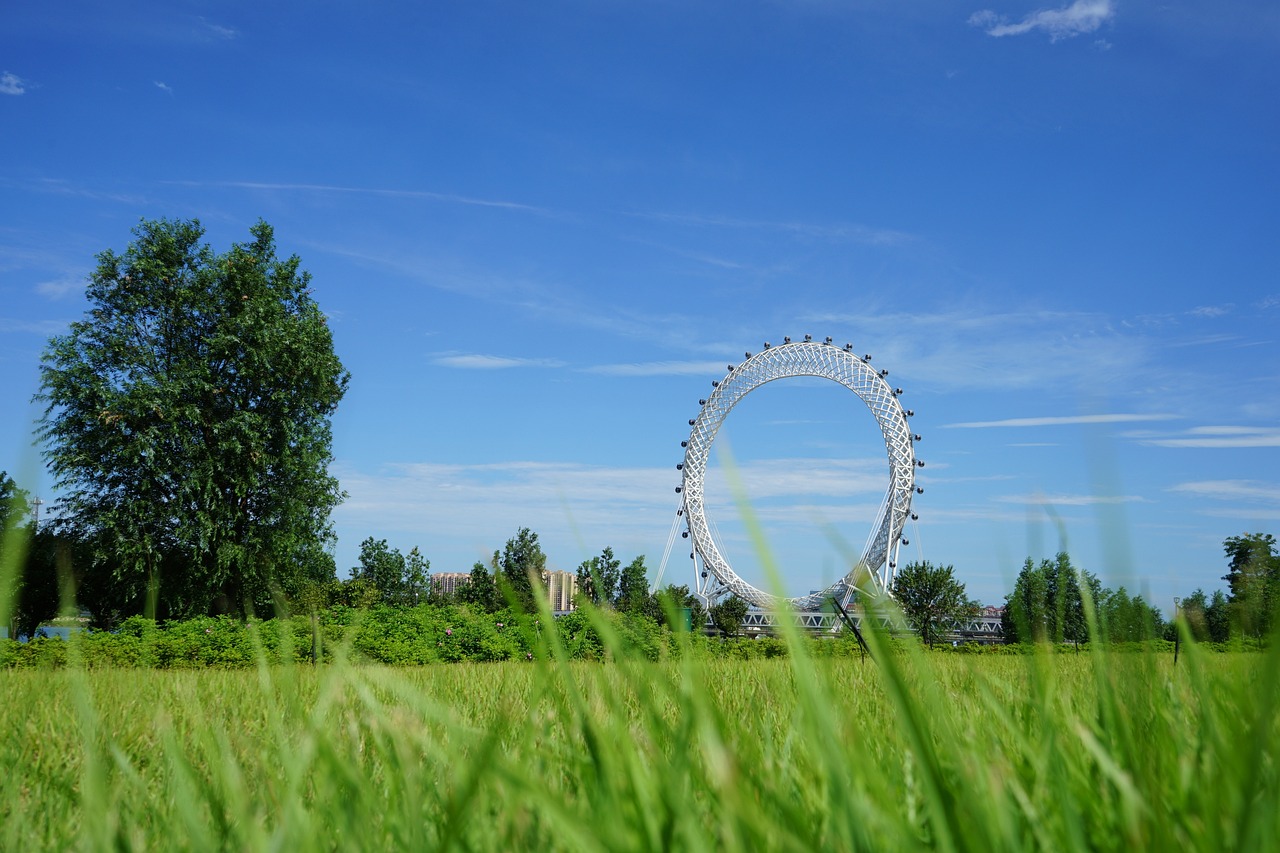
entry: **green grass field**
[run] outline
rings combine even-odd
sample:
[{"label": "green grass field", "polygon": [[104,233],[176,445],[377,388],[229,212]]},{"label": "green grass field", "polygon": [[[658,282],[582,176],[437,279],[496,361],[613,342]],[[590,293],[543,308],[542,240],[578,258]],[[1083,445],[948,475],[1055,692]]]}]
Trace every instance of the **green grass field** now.
[{"label": "green grass field", "polygon": [[737,662],[694,655],[672,662],[569,663],[552,655],[534,663],[461,664],[400,668],[349,665],[259,667],[256,671],[20,670],[0,672],[0,848],[7,850],[121,849],[272,850],[350,849],[575,850],[1068,850],[1269,850],[1280,840],[1280,788],[1276,777],[1278,653],[1212,654],[1185,648],[1176,668],[1171,656],[1095,651],[1078,655],[978,656],[883,651],[873,660],[791,658]]}]

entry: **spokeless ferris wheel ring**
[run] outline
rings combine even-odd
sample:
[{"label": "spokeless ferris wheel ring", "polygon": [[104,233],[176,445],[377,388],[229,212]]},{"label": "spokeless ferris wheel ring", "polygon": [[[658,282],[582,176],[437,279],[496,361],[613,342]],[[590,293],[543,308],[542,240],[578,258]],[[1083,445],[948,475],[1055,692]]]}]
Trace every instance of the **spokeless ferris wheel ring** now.
[{"label": "spokeless ferris wheel ring", "polygon": [[[699,593],[710,600],[733,594],[758,607],[770,609],[784,605],[799,610],[815,610],[833,596],[846,601],[856,589],[871,593],[886,593],[894,577],[904,527],[911,514],[912,493],[923,491],[914,485],[915,467],[925,464],[916,460],[913,445],[920,437],[911,433],[907,419],[912,413],[903,409],[898,398],[903,390],[892,388],[887,381],[888,371],[871,368],[870,356],[856,357],[848,343],[843,348],[833,345],[829,337],[818,343],[806,335],[803,342],[793,342],[787,337],[779,347],[766,343],[764,350],[732,366],[723,381],[713,382],[714,392],[704,401],[698,417],[690,422],[692,429],[682,465],[683,512],[696,556],[701,559],[703,569],[697,582]],[[711,444],[731,409],[753,390],[777,379],[812,376],[833,380],[857,394],[877,420],[884,437],[889,463],[889,485],[875,528],[861,557],[844,577],[821,592],[785,600],[756,588],[738,576],[716,546],[709,529],[704,502],[704,481]]]}]

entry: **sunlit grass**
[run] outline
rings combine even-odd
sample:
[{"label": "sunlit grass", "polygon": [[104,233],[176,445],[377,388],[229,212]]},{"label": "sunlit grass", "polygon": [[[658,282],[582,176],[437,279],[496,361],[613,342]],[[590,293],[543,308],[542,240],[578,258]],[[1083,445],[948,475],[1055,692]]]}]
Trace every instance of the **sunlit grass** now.
[{"label": "sunlit grass", "polygon": [[[1121,653],[1097,643],[1078,653],[1003,655],[940,654],[870,631],[871,657],[828,657],[790,628],[788,657],[740,661],[689,647],[655,662],[623,641],[615,621],[589,612],[609,662],[574,662],[553,629],[537,632],[533,662],[458,663],[396,668],[359,663],[353,642],[330,649],[329,664],[267,664],[266,631],[252,627],[257,667],[237,670],[84,667],[88,639],[73,636],[61,667],[0,670],[0,849],[5,850],[776,850],[1272,850],[1280,837],[1280,784],[1275,766],[1280,723],[1280,643],[1261,653],[1214,653],[1184,641],[1183,654]],[[269,642],[310,642],[306,632],[281,631]]]},{"label": "sunlit grass", "polygon": [[24,670],[0,673],[5,702],[0,707],[0,846],[4,849],[387,849],[919,849],[1268,849],[1276,839],[1276,654],[1202,655],[1192,647],[1175,668],[1169,655],[956,656],[885,653],[874,663],[853,659],[734,661],[692,655],[675,662],[572,663],[550,654],[538,663],[459,664],[403,669],[349,665],[264,667],[256,671]]}]

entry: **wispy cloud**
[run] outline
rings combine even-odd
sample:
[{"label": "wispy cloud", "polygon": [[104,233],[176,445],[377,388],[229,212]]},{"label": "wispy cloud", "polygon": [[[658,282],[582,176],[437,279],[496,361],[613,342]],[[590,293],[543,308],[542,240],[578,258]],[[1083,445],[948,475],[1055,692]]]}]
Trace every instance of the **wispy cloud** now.
[{"label": "wispy cloud", "polygon": [[[431,554],[466,554],[432,559],[435,570],[466,569],[474,559],[486,559],[505,537],[526,526],[537,531],[554,568],[570,568],[608,543],[620,554],[647,553],[649,567],[655,569],[662,554],[653,550],[666,539],[681,497],[673,491],[681,476],[669,466],[615,468],[567,462],[515,461],[483,464],[393,463],[365,472],[340,462],[334,471],[350,497],[334,512],[338,526],[358,532],[377,529],[408,544],[423,544]],[[811,536],[814,524],[865,524],[874,519],[886,486],[881,460],[839,460],[816,471],[811,460],[778,459],[744,463],[735,469],[751,499],[756,516],[778,534],[798,527]],[[708,472],[707,510],[725,534],[740,529],[739,513],[722,471],[715,467]]]},{"label": "wispy cloud", "polygon": [[880,312],[869,306],[857,312],[816,312],[797,318],[818,328],[836,326],[847,329],[860,350],[865,347],[887,363],[909,367],[909,382],[921,381],[940,390],[1014,390],[1053,387],[1069,390],[1090,388],[1092,376],[1129,377],[1132,382],[1154,363],[1155,345],[1142,335],[1116,328],[1111,318],[1101,314],[1027,309],[992,311],[988,306],[964,307],[933,312]]},{"label": "wispy cloud", "polygon": [[888,229],[848,223],[824,224],[788,221],[743,220],[731,217],[665,213],[634,213],[630,215],[663,222],[697,226],[776,231],[814,238],[874,245],[896,245],[913,241],[914,236],[904,232]]},{"label": "wispy cloud", "polygon": [[532,367],[539,368],[556,368],[564,366],[563,362],[553,359],[523,358],[481,354],[460,353],[441,355],[432,359],[432,363],[440,366],[465,369],[489,370]]},{"label": "wispy cloud", "polygon": [[338,194],[359,194],[385,197],[419,199],[528,212],[544,215],[554,215],[553,211],[532,205],[503,200],[483,199],[460,195],[421,190],[409,190],[302,183],[280,183],[241,181],[207,182],[187,181],[173,181],[168,183],[183,186],[212,186],[263,191],[331,193]]},{"label": "wispy cloud", "polygon": [[638,377],[684,375],[703,375],[713,377],[724,374],[726,365],[722,362],[698,361],[659,361],[655,362],[627,363],[598,365],[584,368],[584,372],[617,376]]},{"label": "wispy cloud", "polygon": [[1224,316],[1230,313],[1235,305],[1228,304],[1226,305],[1220,305],[1200,306],[1190,310],[1187,313],[1192,316],[1204,318],[1214,318]]},{"label": "wispy cloud", "polygon": [[67,331],[68,321],[52,320],[28,320],[0,317],[0,332],[7,333],[26,333],[47,336]]},{"label": "wispy cloud", "polygon": [[1237,448],[1280,447],[1280,427],[1203,426],[1190,429],[1182,433],[1170,436],[1135,435],[1144,445],[1174,448]]},{"label": "wispy cloud", "polygon": [[4,71],[0,76],[0,94],[15,95],[23,95],[26,91],[26,83],[23,79],[8,71]]},{"label": "wispy cloud", "polygon": [[1052,42],[1097,31],[1102,24],[1114,16],[1114,8],[1111,0],[1076,0],[1071,5],[1058,9],[1042,9],[1031,13],[1016,23],[1010,23],[1008,18],[991,10],[978,11],[969,17],[969,24],[984,29],[987,34],[994,37],[1000,37],[1023,34],[1037,30],[1047,33]]},{"label": "wispy cloud", "polygon": [[133,194],[106,192],[83,185],[73,183],[60,179],[45,178],[28,183],[22,183],[23,188],[38,192],[123,203],[133,205],[148,205],[153,203],[151,199],[141,195]]},{"label": "wispy cloud", "polygon": [[35,287],[35,293],[50,299],[61,299],[71,292],[84,287],[84,275],[68,275],[59,278],[40,282]]},{"label": "wispy cloud", "polygon": [[965,422],[940,425],[944,428],[1013,428],[1070,425],[1120,423],[1172,420],[1180,416],[1171,414],[1134,414],[1116,413],[1088,415],[1016,418],[991,421]]},{"label": "wispy cloud", "polygon": [[1181,483],[1169,488],[1169,491],[1219,500],[1235,500],[1273,502],[1280,502],[1280,486],[1252,480],[1212,480]]},{"label": "wispy cloud", "polygon": [[1078,506],[1111,505],[1150,502],[1147,498],[1135,495],[1103,495],[1087,494],[1083,495],[1063,494],[1037,494],[997,496],[993,500],[1003,503],[1012,503],[1045,506]]},{"label": "wispy cloud", "polygon": [[[888,486],[883,457],[871,459],[823,459],[817,464],[814,459],[798,458],[767,459],[738,462],[732,468],[732,477],[739,481],[747,497],[756,509],[762,508],[756,502],[767,502],[775,499],[803,497],[846,498],[858,495],[883,495]],[[714,463],[708,469],[706,479],[706,498],[708,505],[718,504],[727,509],[734,506],[729,483],[729,471]]]},{"label": "wispy cloud", "polygon": [[[338,524],[357,531],[380,530],[428,547],[428,554],[454,554],[432,561],[435,570],[466,569],[474,559],[485,559],[521,526],[537,530],[554,568],[570,568],[608,543],[620,554],[633,554],[665,539],[680,497],[671,490],[678,478],[670,468],[613,468],[572,463],[520,461],[477,465],[422,463],[391,463],[372,471],[361,471],[340,463],[334,469],[349,497],[334,514]],[[662,555],[649,552],[650,566]]]},{"label": "wispy cloud", "polygon": [[231,27],[212,22],[203,17],[197,17],[205,34],[219,39],[228,40],[237,38],[239,34],[237,30]]},{"label": "wispy cloud", "polygon": [[167,94],[172,95],[174,90],[167,84],[161,81],[153,81],[154,86]]}]

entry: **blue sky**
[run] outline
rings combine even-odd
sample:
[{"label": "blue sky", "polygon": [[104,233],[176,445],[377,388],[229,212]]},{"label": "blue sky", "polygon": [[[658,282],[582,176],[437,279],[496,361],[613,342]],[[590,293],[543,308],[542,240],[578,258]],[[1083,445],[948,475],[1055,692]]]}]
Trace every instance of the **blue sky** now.
[{"label": "blue sky", "polygon": [[[539,533],[552,567],[570,569],[607,545],[658,570],[677,507],[681,443],[711,383],[765,342],[808,333],[854,344],[904,388],[925,463],[907,557],[951,564],[976,598],[1000,602],[1024,557],[1052,555],[1064,540],[1077,564],[1170,610],[1173,596],[1219,585],[1225,536],[1280,528],[1280,11],[1273,2],[957,2],[852,0],[379,3],[16,2],[0,11],[0,466],[53,498],[29,441],[39,356],[46,340],[84,312],[84,281],[101,249],[123,249],[140,217],[200,218],[220,251],[262,217],[274,226],[281,251],[301,255],[353,382],[334,422],[335,471],[350,497],[336,513],[338,571],[345,574],[366,535],[424,550],[435,571],[468,570],[525,525]],[[757,390],[728,418],[716,448],[729,448],[792,595],[834,579],[861,547],[888,480],[876,422],[856,398],[832,384],[792,379]],[[760,567],[731,501],[722,458],[709,473],[708,501],[727,555],[742,575],[759,583]],[[692,582],[686,540],[677,540],[663,581]]]}]

